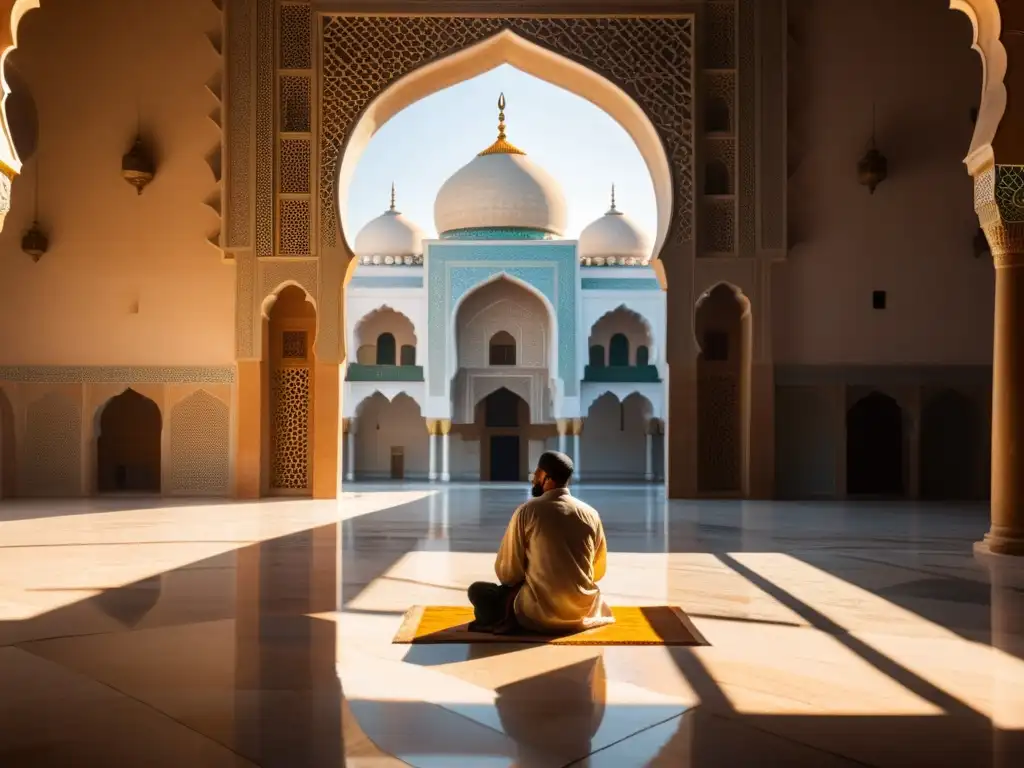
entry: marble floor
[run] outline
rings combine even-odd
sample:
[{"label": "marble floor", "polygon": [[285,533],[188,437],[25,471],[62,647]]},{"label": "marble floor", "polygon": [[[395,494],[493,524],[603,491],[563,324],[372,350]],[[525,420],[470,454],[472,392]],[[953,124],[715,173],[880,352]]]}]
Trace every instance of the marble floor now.
[{"label": "marble floor", "polygon": [[577,493],[602,511],[611,551],[604,591],[615,604],[675,603],[686,610],[709,642],[707,648],[391,645],[402,612],[414,603],[464,604],[467,584],[492,576],[493,552],[513,508],[526,497],[524,486],[351,486],[337,503],[287,500],[255,503],[181,502],[125,498],[77,502],[0,503],[0,762],[1,766],[306,767],[319,766],[456,768],[778,766],[1006,766],[1024,766],[1024,566],[1015,561],[975,559],[970,547],[988,528],[984,507],[862,503],[667,502],[660,488],[582,486]]}]

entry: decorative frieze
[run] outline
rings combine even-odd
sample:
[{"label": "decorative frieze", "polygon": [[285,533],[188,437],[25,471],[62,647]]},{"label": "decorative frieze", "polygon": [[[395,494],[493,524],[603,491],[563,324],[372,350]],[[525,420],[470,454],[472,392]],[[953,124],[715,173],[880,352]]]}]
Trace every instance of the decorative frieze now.
[{"label": "decorative frieze", "polygon": [[39,384],[78,384],[82,383],[99,384],[233,384],[235,380],[235,370],[233,366],[211,366],[0,366],[0,381]]}]

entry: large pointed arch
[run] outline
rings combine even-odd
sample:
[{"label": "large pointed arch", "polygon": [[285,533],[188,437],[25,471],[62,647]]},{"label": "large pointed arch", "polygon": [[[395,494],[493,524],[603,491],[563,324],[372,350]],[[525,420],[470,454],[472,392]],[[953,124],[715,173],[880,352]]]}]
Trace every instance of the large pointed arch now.
[{"label": "large pointed arch", "polygon": [[968,16],[973,27],[972,48],[979,54],[982,64],[982,91],[975,128],[970,148],[964,161],[971,176],[995,162],[993,145],[1001,122],[1007,107],[1007,89],[1005,84],[1008,62],[1006,49],[1000,39],[1002,32],[1002,20],[999,8],[999,0],[949,0],[950,9],[959,11]]},{"label": "large pointed arch", "polygon": [[[506,64],[588,99],[615,119],[632,136],[653,178],[658,211],[657,255],[671,236],[683,241],[692,239],[693,181],[693,17],[687,13],[657,18],[524,18],[462,17],[445,19],[444,30],[432,29],[429,46],[424,47],[407,28],[424,21],[419,18],[374,20],[360,19],[361,39],[348,41],[350,18],[329,16],[324,25],[324,109],[331,117],[325,121],[321,146],[323,174],[321,181],[322,236],[328,247],[347,235],[344,223],[347,188],[357,162],[372,136],[396,113],[434,92]],[[407,61],[388,60],[388,73],[370,73],[380,88],[361,80],[357,94],[352,94],[339,65],[335,77],[332,58],[347,42],[366,47],[367,69],[373,69],[375,53],[365,38],[374,34],[389,38],[408,33],[410,49],[402,52]],[[673,57],[649,56],[651,39],[663,38]],[[628,64],[632,38],[648,52]],[[346,50],[347,59],[363,53]]]}]

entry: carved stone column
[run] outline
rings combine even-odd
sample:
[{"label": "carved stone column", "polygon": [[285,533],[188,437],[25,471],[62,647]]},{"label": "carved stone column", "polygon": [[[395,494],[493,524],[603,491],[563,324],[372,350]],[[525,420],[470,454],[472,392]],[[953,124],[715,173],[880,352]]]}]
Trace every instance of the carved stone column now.
[{"label": "carved stone column", "polygon": [[567,436],[571,430],[571,420],[563,419],[556,420],[556,425],[558,437],[558,450],[563,454],[567,452]]},{"label": "carved stone column", "polygon": [[574,465],[574,470],[573,477],[576,482],[581,481],[581,436],[584,424],[584,419],[581,418],[572,420],[573,449],[573,453],[572,457]]},{"label": "carved stone column", "polygon": [[445,483],[450,482],[450,438],[451,420],[440,420],[438,423],[438,431],[441,437],[442,449],[441,454],[441,467],[440,480]]},{"label": "carved stone column", "polygon": [[995,269],[995,290],[992,423],[991,528],[977,548],[997,554],[1024,556],[1024,185],[1024,166],[995,166],[975,175],[975,199],[976,209],[990,245]]},{"label": "carved stone column", "polygon": [[426,427],[428,434],[429,462],[428,473],[428,481],[436,481],[438,476],[437,469],[437,460],[436,441],[435,437],[438,432],[438,420],[432,419],[426,419]]}]

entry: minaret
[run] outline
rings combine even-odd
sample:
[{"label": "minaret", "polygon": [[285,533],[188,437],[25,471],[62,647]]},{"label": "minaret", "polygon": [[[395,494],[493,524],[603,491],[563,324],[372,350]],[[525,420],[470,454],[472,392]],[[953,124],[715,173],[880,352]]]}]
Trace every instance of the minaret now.
[{"label": "minaret", "polygon": [[506,127],[504,110],[506,105],[506,101],[503,93],[500,93],[498,100],[499,119],[498,128],[498,135],[496,141],[489,147],[479,153],[479,156],[483,156],[495,154],[512,154],[525,155],[526,153],[508,142],[506,136],[505,129]]}]

